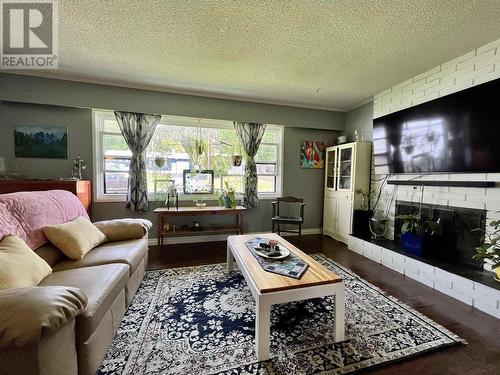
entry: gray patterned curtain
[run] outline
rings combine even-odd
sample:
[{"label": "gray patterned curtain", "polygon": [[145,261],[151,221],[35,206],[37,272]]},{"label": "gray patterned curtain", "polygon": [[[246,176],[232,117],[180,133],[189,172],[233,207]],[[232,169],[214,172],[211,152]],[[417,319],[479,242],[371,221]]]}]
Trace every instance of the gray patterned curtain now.
[{"label": "gray patterned curtain", "polygon": [[145,161],[143,154],[151,139],[154,133],[161,116],[148,114],[127,112],[115,111],[115,116],[117,120],[122,134],[126,142],[132,153],[131,162],[129,168],[129,178],[126,207],[133,211],[148,211],[147,189],[147,178]]},{"label": "gray patterned curtain", "polygon": [[258,204],[257,185],[258,179],[256,166],[254,158],[257,152],[266,128],[266,124],[256,123],[238,122],[234,121],[234,127],[247,156],[245,167],[245,196],[244,201],[246,207],[256,207]]}]

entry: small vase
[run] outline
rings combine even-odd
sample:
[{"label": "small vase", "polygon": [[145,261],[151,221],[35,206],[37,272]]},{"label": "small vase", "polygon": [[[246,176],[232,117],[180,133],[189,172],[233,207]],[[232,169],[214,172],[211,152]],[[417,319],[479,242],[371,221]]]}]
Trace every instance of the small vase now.
[{"label": "small vase", "polygon": [[366,211],[367,211],[369,207],[368,206],[368,199],[366,195],[364,194],[363,193],[361,203],[360,207],[361,205],[361,210]]},{"label": "small vase", "polygon": [[231,200],[229,196],[224,196],[224,202],[225,208],[232,208]]},{"label": "small vase", "polygon": [[422,252],[422,249],[423,237],[414,233],[408,232],[401,235],[401,240],[404,250],[410,253],[415,255],[420,256]]}]

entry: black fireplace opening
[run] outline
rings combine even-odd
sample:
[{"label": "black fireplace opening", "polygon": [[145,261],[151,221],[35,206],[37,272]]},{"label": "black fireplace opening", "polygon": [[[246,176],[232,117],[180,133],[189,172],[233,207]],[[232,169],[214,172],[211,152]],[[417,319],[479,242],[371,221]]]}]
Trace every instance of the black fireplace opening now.
[{"label": "black fireplace opening", "polygon": [[[422,222],[429,220],[437,222],[439,218],[440,234],[424,235],[421,256],[422,258],[445,263],[454,268],[482,269],[483,265],[473,260],[472,258],[476,251],[476,247],[480,246],[486,223],[486,210],[420,203],[418,202],[396,201],[396,216],[421,213]],[[396,242],[400,240],[401,234],[402,220],[396,218],[394,230]]]}]

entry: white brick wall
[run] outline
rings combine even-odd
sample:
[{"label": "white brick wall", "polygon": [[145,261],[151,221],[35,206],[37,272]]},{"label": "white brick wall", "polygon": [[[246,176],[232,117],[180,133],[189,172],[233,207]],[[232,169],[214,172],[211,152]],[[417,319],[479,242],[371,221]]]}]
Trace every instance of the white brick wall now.
[{"label": "white brick wall", "polygon": [[500,78],[500,39],[499,39],[466,54],[416,76],[378,94],[374,98],[374,119],[379,117],[456,92],[475,85]]},{"label": "white brick wall", "polygon": [[[500,77],[500,39],[499,39],[416,76],[378,94],[374,98],[374,118],[378,117],[474,86]],[[392,175],[390,179],[419,179],[465,181],[497,181],[497,187],[485,189],[470,188],[424,187],[424,203],[445,205],[472,208],[486,209],[488,222],[495,218],[500,218],[500,173],[480,173],[476,174],[455,174],[413,175]],[[420,194],[420,188],[415,189],[411,186],[402,186],[386,185],[382,192],[377,211],[385,211],[392,189],[397,189],[396,199],[419,202]],[[374,175],[372,167],[372,190],[379,191],[381,175]],[[394,201],[389,210],[389,218],[394,219],[395,207]],[[390,226],[386,237],[393,239],[394,235],[394,228]]]},{"label": "white brick wall", "polygon": [[348,248],[353,251],[383,265],[409,277],[445,294],[500,319],[500,291],[468,279],[395,252],[349,235],[348,244]]}]

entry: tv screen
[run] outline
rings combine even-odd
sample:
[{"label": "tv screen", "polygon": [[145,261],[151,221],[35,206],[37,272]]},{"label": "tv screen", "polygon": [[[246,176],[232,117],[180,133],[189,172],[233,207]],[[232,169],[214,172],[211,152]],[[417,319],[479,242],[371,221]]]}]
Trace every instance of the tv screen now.
[{"label": "tv screen", "polygon": [[500,172],[500,79],[492,81],[403,110],[375,119],[373,125],[374,158],[375,174],[397,173],[479,172]]}]

